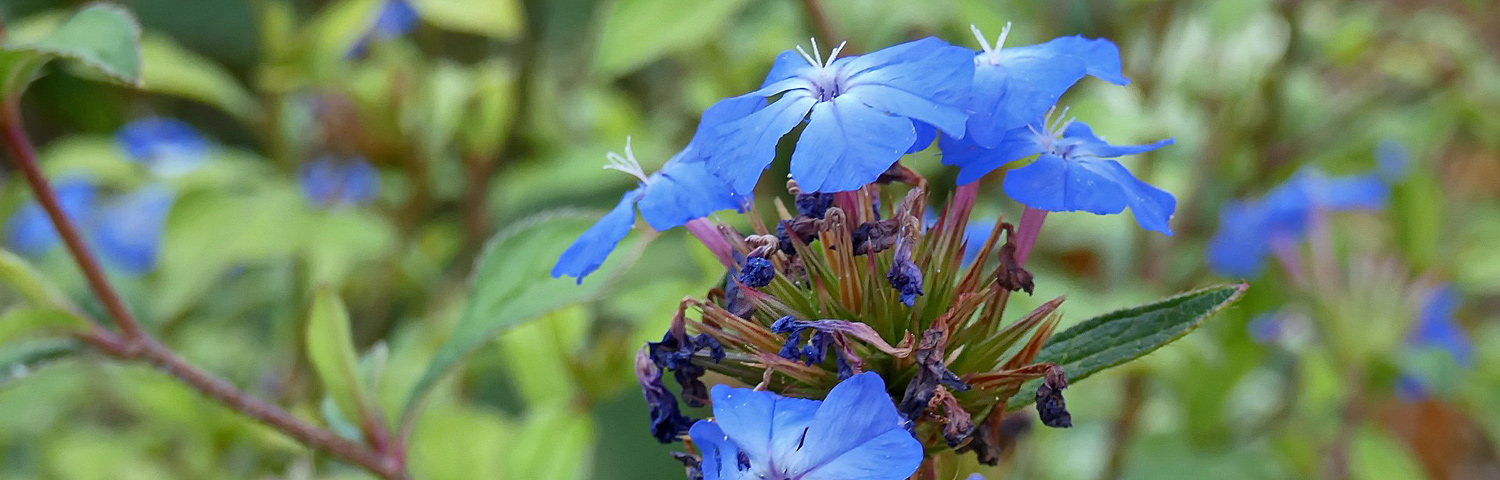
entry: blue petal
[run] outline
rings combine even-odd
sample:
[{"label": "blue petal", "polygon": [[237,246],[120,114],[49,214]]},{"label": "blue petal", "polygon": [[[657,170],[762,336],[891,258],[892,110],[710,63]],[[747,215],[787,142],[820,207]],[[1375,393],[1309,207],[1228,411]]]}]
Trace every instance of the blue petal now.
[{"label": "blue petal", "polygon": [[837,385],[822,403],[807,428],[801,449],[791,456],[777,458],[778,466],[785,465],[787,477],[810,480],[859,478],[869,480],[903,480],[915,471],[923,457],[922,445],[903,428],[904,421],[897,412],[881,378],[871,371],[853,376]]},{"label": "blue petal", "polygon": [[1404,144],[1388,139],[1380,141],[1376,148],[1377,172],[1383,180],[1389,183],[1396,183],[1408,176],[1410,172],[1410,152]]},{"label": "blue petal", "polygon": [[931,146],[937,135],[937,131],[934,126],[918,121],[913,122],[916,134],[916,139],[911,146],[906,152],[906,154],[912,154],[926,149]]},{"label": "blue petal", "polygon": [[969,135],[980,145],[992,147],[1001,141],[1001,137],[1010,130],[1023,127],[1041,117],[1055,105],[1060,96],[1085,75],[1085,67],[1080,60],[1068,56],[1042,55],[1046,52],[1035,49],[1000,49],[997,66],[986,62],[982,52],[974,76],[973,100],[970,105],[973,113],[968,122]]},{"label": "blue petal", "polygon": [[968,137],[957,139],[944,135],[939,140],[939,145],[943,154],[942,164],[960,167],[957,183],[963,185],[974,181],[1010,162],[1041,153],[1044,149],[1037,134],[1025,127],[1008,131],[994,148],[987,148],[978,144]]},{"label": "blue petal", "polygon": [[915,141],[915,128],[911,120],[886,114],[867,106],[850,92],[829,102],[819,102],[813,108],[807,127],[803,130],[791,159],[790,172],[793,178],[805,192],[834,192],[854,190],[874,181],[894,163]]},{"label": "blue petal", "polygon": [[116,140],[131,159],[145,164],[155,173],[162,175],[176,175],[195,169],[205,160],[209,145],[208,141],[191,126],[179,120],[160,117],[148,117],[133,121],[120,129],[116,134]]},{"label": "blue petal", "polygon": [[336,160],[327,156],[304,164],[300,168],[299,177],[304,195],[315,204],[321,207],[343,207],[367,204],[378,196],[379,176],[375,168],[362,158],[357,158]]},{"label": "blue petal", "polygon": [[733,209],[742,211],[744,197],[735,194],[731,186],[722,179],[708,171],[706,163],[692,157],[694,153],[691,146],[670,161],[649,178],[637,206],[642,216],[652,228],[661,231],[682,225],[694,219],[705,217],[717,211]]},{"label": "blue petal", "polygon": [[815,67],[810,64],[797,52],[793,50],[785,50],[775,58],[769,71],[760,88],[764,89],[783,81],[796,78],[804,78],[810,76],[809,71]]},{"label": "blue petal", "polygon": [[147,186],[101,207],[91,230],[91,237],[105,260],[122,271],[132,274],[143,274],[152,270],[156,264],[167,215],[174,201],[173,193],[162,186]]},{"label": "blue petal", "polygon": [[1112,145],[1095,135],[1089,126],[1082,122],[1075,121],[1068,125],[1062,138],[1058,140],[1058,148],[1067,150],[1069,158],[1084,157],[1092,157],[1109,158],[1142,153],[1154,150],[1174,143],[1173,139],[1169,138],[1149,144],[1139,145]]},{"label": "blue petal", "polygon": [[1417,346],[1433,346],[1448,352],[1459,365],[1469,366],[1473,365],[1473,342],[1453,316],[1460,302],[1457,291],[1450,285],[1444,285],[1430,294],[1423,304],[1410,342]]},{"label": "blue petal", "polygon": [[1218,230],[1208,242],[1206,248],[1206,255],[1210,268],[1221,275],[1229,277],[1252,278],[1257,277],[1263,269],[1265,259],[1269,252],[1269,233],[1263,212],[1259,204],[1243,202],[1229,202],[1223,206]]},{"label": "blue petal", "polygon": [[[18,252],[27,255],[40,255],[60,243],[60,238],[45,210],[34,200],[26,203],[12,214],[8,222],[8,244]],[[65,215],[76,226],[91,216],[96,192],[95,187],[88,180],[77,178],[67,178],[56,182],[54,192]]]},{"label": "blue petal", "polygon": [[1114,43],[1106,39],[1090,39],[1080,36],[1058,37],[1042,44],[1002,49],[1001,55],[1009,53],[1023,55],[1052,56],[1067,55],[1079,59],[1086,66],[1086,74],[1117,85],[1128,85],[1131,81],[1122,74],[1122,64],[1118,48]]},{"label": "blue petal", "polygon": [[764,475],[771,464],[781,465],[787,455],[794,455],[802,440],[803,431],[813,419],[821,401],[784,397],[767,392],[716,385],[711,391],[715,420],[720,428],[736,442],[749,459],[753,469]]},{"label": "blue petal", "polygon": [[[775,102],[741,119],[723,124],[715,129],[715,139],[705,153],[710,170],[730,183],[737,194],[748,195],[753,191],[761,173],[774,158],[776,146],[782,136],[801,123],[816,101],[807,90],[793,90],[787,92]],[[736,98],[753,97],[754,93]]]},{"label": "blue petal", "polygon": [[617,206],[586,231],[563,252],[551,272],[552,277],[557,278],[565,275],[575,277],[580,284],[586,275],[596,270],[635,224],[635,205],[641,194],[641,188],[626,192]]},{"label": "blue petal", "polygon": [[689,433],[696,447],[702,453],[700,468],[703,474],[703,480],[737,480],[748,477],[749,471],[740,471],[738,459],[740,451],[736,443],[725,434],[717,423],[707,421],[698,421],[690,428]]},{"label": "blue petal", "polygon": [[1377,175],[1371,174],[1336,177],[1328,177],[1313,171],[1309,171],[1298,175],[1293,181],[1300,183],[1311,203],[1318,208],[1331,211],[1352,210],[1378,210],[1384,208],[1389,195],[1389,185]]},{"label": "blue petal", "polygon": [[766,99],[761,97],[747,95],[723,99],[708,107],[702,114],[698,125],[686,148],[698,150],[700,158],[705,147],[704,143],[713,141],[718,134],[718,130],[722,125],[745,118],[766,106]]},{"label": "blue petal", "polygon": [[1052,154],[1042,154],[1034,163],[1007,173],[1003,186],[1005,192],[1015,200],[1032,208],[1049,211],[1085,211],[1101,215],[1116,214],[1130,206],[1140,227],[1172,235],[1167,222],[1175,208],[1175,198],[1168,193],[1136,179],[1119,163],[1112,160],[1091,158],[1067,160]]},{"label": "blue petal", "polygon": [[391,38],[403,35],[415,27],[419,19],[418,14],[414,8],[404,0],[387,0],[377,14],[370,31],[375,38]]},{"label": "blue petal", "polygon": [[896,45],[860,56],[850,58],[838,67],[844,91],[840,97],[858,95],[864,103],[881,111],[911,118],[930,124],[953,136],[963,136],[968,113],[961,105],[968,101],[974,72],[971,50],[951,45],[933,36]]}]

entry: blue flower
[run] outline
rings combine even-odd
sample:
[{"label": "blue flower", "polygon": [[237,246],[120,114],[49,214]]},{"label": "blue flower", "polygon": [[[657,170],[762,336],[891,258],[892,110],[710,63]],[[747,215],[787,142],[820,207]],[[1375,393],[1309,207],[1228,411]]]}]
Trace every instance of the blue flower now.
[{"label": "blue flower", "polygon": [[302,165],[299,173],[303,194],[317,206],[328,208],[364,205],[372,201],[378,196],[379,176],[375,168],[362,158],[355,158],[347,160],[337,160],[325,157]]},{"label": "blue flower", "polygon": [[[51,249],[60,243],[60,238],[51,221],[40,204],[33,200],[26,203],[13,213],[7,223],[9,245],[19,253],[32,256],[40,255]],[[96,191],[94,185],[87,180],[75,177],[63,179],[55,183],[54,190],[59,203],[66,216],[76,225],[92,217]]]},{"label": "blue flower", "polygon": [[712,389],[714,421],[698,421],[690,430],[690,435],[702,453],[701,469],[705,480],[740,480],[763,479],[800,480],[902,480],[914,473],[924,457],[922,446],[904,427],[905,421],[897,412],[880,377],[873,372],[855,375],[837,385],[823,401],[783,397],[769,392],[717,386]]},{"label": "blue flower", "polygon": [[1227,202],[1222,208],[1219,229],[1207,245],[1206,254],[1209,265],[1215,271],[1225,276],[1254,277],[1261,273],[1265,259],[1274,241],[1296,241],[1306,233],[1310,216],[1317,211],[1376,210],[1384,208],[1391,189],[1383,175],[1376,173],[1331,177],[1309,166],[1299,171],[1284,183],[1274,188],[1260,199]]},{"label": "blue flower", "polygon": [[854,190],[874,181],[915,144],[919,134],[915,122],[929,124],[951,136],[963,137],[968,114],[964,107],[974,70],[971,51],[931,37],[892,46],[866,55],[836,58],[840,48],[835,48],[826,61],[799,49],[779,54],[760,89],[724,102],[752,99],[759,103],[778,95],[777,100],[719,128],[707,160],[713,172],[731,183],[736,193],[750,194],[763,170],[772,162],[779,138],[806,121],[791,158],[790,173],[801,189],[807,192],[833,192]]},{"label": "blue flower", "polygon": [[708,170],[700,143],[710,129],[730,119],[741,118],[758,108],[762,102],[756,99],[729,99],[716,104],[705,111],[694,137],[684,149],[667,161],[659,171],[647,176],[634,157],[628,138],[624,157],[611,152],[607,157],[611,163],[604,168],[627,172],[640,180],[640,185],[624,194],[617,205],[564,251],[551,273],[553,277],[574,276],[580,283],[584,277],[598,268],[634,225],[636,210],[654,230],[663,231],[722,210],[742,210],[746,198],[736,194],[728,184]]},{"label": "blue flower", "polygon": [[346,52],[346,57],[351,58],[364,56],[371,41],[395,38],[403,35],[415,28],[419,20],[418,12],[405,0],[387,0],[381,5],[369,27]]},{"label": "blue flower", "polygon": [[1420,311],[1415,327],[1408,341],[1412,347],[1433,347],[1446,351],[1459,365],[1468,366],[1473,365],[1473,342],[1455,319],[1454,314],[1460,302],[1458,294],[1451,285],[1445,285],[1429,294]]},{"label": "blue flower", "polygon": [[1093,76],[1117,85],[1128,85],[1129,79],[1123,76],[1118,48],[1110,41],[1103,39],[1089,39],[1079,36],[1060,37],[1042,44],[1008,48],[1002,48],[1010,29],[1008,23],[992,48],[977,27],[970,26],[981,47],[974,58],[975,67],[969,111],[973,112],[967,123],[967,135],[978,145],[991,148],[998,146],[1008,131],[1024,127],[1046,113],[1070,87],[1085,76]]},{"label": "blue flower", "polygon": [[1139,180],[1113,158],[1146,152],[1174,143],[1170,138],[1150,144],[1119,146],[1109,144],[1095,135],[1088,125],[1081,122],[1060,120],[1049,124],[1045,121],[1008,131],[995,148],[986,148],[967,138],[955,140],[945,137],[939,140],[944,152],[943,163],[960,167],[958,182],[963,185],[972,182],[1002,165],[1031,155],[1040,154],[1033,163],[1006,173],[1003,186],[1005,192],[1013,199],[1029,207],[1046,211],[1085,211],[1100,215],[1117,214],[1130,207],[1140,227],[1171,235],[1168,223],[1177,203],[1171,194]]},{"label": "blue flower", "polygon": [[154,269],[158,258],[167,215],[174,201],[173,193],[161,185],[150,185],[109,201],[98,208],[90,232],[93,244],[100,252],[102,257],[113,266],[131,274],[144,274]]},{"label": "blue flower", "polygon": [[116,133],[116,140],[131,159],[147,166],[153,173],[163,176],[173,176],[188,172],[200,166],[205,159],[209,149],[209,142],[191,126],[179,120],[161,117],[147,117],[130,122]]}]

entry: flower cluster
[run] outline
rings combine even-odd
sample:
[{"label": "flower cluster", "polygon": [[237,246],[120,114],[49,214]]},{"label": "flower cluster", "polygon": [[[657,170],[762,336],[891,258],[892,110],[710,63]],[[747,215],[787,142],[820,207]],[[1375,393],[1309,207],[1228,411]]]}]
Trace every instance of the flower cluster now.
[{"label": "flower cluster", "polygon": [[[993,46],[975,28],[979,51],[927,37],[861,55],[841,56],[843,44],[824,57],[814,42],[811,53],[799,47],[777,56],[760,88],[708,107],[690,143],[655,173],[645,174],[628,146],[605,167],[634,175],[640,184],[564,252],[551,273],[583,280],[634,227],[637,212],[655,230],[684,226],[726,265],[725,283],[702,299],[684,299],[663,341],[651,344],[638,356],[637,371],[650,411],[652,435],[662,442],[690,439],[698,456],[683,456],[692,475],[707,479],[908,478],[928,456],[974,452],[982,463],[995,464],[1016,430],[1008,411],[1036,401],[1043,425],[1066,428],[1072,422],[1061,393],[1068,383],[1058,366],[1034,361],[1057,324],[1060,297],[1008,323],[1001,321],[1012,292],[1032,292],[1033,277],[1023,266],[1047,211],[1117,214],[1130,207],[1141,227],[1168,234],[1175,198],[1137,179],[1114,158],[1154,150],[1173,141],[1134,146],[1112,146],[1056,105],[1062,94],[1086,76],[1125,86],[1118,50],[1109,40],[1066,37],[1030,47],[1001,48],[1008,29]],[[793,208],[775,199],[779,220],[770,225],[751,211],[748,233],[708,219],[719,210],[747,211],[763,171],[776,159],[777,144],[799,127],[786,184]],[[968,221],[983,176],[1030,156],[1035,160],[1006,174],[1003,191],[1028,209],[1019,226],[999,220],[980,227]],[[958,168],[959,186],[953,198],[929,206],[927,180],[899,160],[937,144],[944,164]],[[662,377],[672,371],[687,405],[712,404],[714,418],[694,421],[684,414]],[[703,376],[754,387],[715,386],[707,396]],[[1012,399],[1030,379],[1039,384],[1033,397]]]},{"label": "flower cluster", "polygon": [[[162,181],[192,172],[202,165],[210,150],[208,142],[192,127],[176,119],[148,117],[129,123],[116,134],[116,142],[127,158],[145,168],[153,182],[122,192],[104,192],[92,178],[77,174],[66,175],[57,183],[56,194],[65,215],[81,229],[90,243],[110,266],[124,273],[143,274],[155,269],[168,213],[177,195]],[[32,200],[22,206],[8,219],[8,244],[21,253],[34,256],[46,253],[59,245],[61,239],[41,206]]]}]

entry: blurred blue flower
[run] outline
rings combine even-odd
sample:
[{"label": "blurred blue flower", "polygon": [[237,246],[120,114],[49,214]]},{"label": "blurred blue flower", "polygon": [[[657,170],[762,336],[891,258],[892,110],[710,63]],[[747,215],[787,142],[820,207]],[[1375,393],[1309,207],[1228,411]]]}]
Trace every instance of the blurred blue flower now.
[{"label": "blurred blue flower", "polygon": [[797,142],[789,167],[793,178],[804,192],[834,192],[852,190],[874,181],[915,144],[919,134],[915,122],[929,124],[952,136],[963,136],[968,114],[962,105],[967,99],[974,72],[972,51],[930,37],[885,48],[865,55],[837,58],[841,46],[833,50],[825,62],[814,43],[812,56],[800,48],[779,54],[760,89],[724,102],[752,99],[759,102],[780,95],[776,101],[718,129],[707,159],[712,171],[730,182],[738,194],[750,194],[763,170],[772,162],[779,139],[806,120],[806,126]]},{"label": "blurred blue flower", "polygon": [[613,153],[608,154],[609,164],[605,168],[626,172],[640,180],[640,185],[624,194],[617,205],[564,251],[551,273],[553,277],[574,276],[580,283],[584,277],[598,268],[634,225],[636,210],[654,230],[663,231],[722,210],[741,210],[746,198],[735,193],[729,184],[709,171],[703,157],[702,140],[712,128],[732,119],[741,118],[761,105],[760,99],[740,98],[720,101],[705,111],[695,134],[686,147],[666,162],[660,170],[648,176],[635,159],[628,138],[624,156]]},{"label": "blurred blue flower", "polygon": [[1309,166],[1300,170],[1284,183],[1274,188],[1259,200],[1228,201],[1222,208],[1219,229],[1207,244],[1206,255],[1210,267],[1221,275],[1243,277],[1258,277],[1274,240],[1295,241],[1305,235],[1310,216],[1319,211],[1376,210],[1384,208],[1390,191],[1389,183],[1378,173],[1331,177]]},{"label": "blurred blue flower", "polygon": [[324,157],[302,165],[299,172],[301,187],[305,196],[316,205],[326,208],[357,206],[368,204],[378,196],[379,184],[379,175],[376,169],[362,158],[340,160]]},{"label": "blurred blue flower", "polygon": [[97,210],[90,229],[91,239],[103,258],[113,266],[129,274],[144,274],[154,269],[158,258],[167,215],[174,201],[174,194],[162,185],[150,185],[103,203]]},{"label": "blurred blue flower", "polygon": [[[1418,316],[1407,339],[1407,346],[1417,349],[1435,349],[1444,352],[1459,366],[1469,368],[1473,366],[1474,345],[1472,340],[1459,324],[1454,316],[1461,300],[1453,286],[1445,284],[1429,293],[1418,312]],[[1431,382],[1416,372],[1408,371],[1399,378],[1397,385],[1397,393],[1401,398],[1409,400],[1418,400],[1428,396]]]},{"label": "blurred blue flower", "polygon": [[972,182],[1002,165],[1032,155],[1040,154],[1034,162],[1006,173],[1003,185],[1005,192],[1013,199],[1029,207],[1046,211],[1085,211],[1099,215],[1118,214],[1129,206],[1141,228],[1172,235],[1168,223],[1177,203],[1171,194],[1139,180],[1113,158],[1150,151],[1173,143],[1172,139],[1161,140],[1152,144],[1120,146],[1112,145],[1096,136],[1088,125],[1077,121],[1059,120],[1044,121],[1006,132],[996,148],[985,148],[967,137],[957,140],[943,138],[943,163],[960,167],[958,182],[963,185]]},{"label": "blurred blue flower", "polygon": [[134,121],[121,128],[116,134],[116,140],[126,152],[130,159],[143,164],[155,174],[163,176],[173,176],[182,174],[198,168],[205,161],[209,148],[209,143],[198,131],[188,124],[176,119],[160,117],[146,117]]},{"label": "blurred blue flower", "polygon": [[824,401],[783,397],[769,392],[716,385],[712,391],[715,421],[698,421],[690,430],[690,435],[702,453],[701,467],[704,480],[790,479],[801,480],[902,480],[914,473],[924,457],[922,446],[904,427],[904,422],[887,393],[882,378],[872,372],[855,375],[835,386]]},{"label": "blurred blue flower", "polygon": [[[30,200],[13,213],[7,222],[8,244],[19,253],[32,256],[43,254],[60,243],[60,238],[42,206],[34,200]],[[54,184],[55,193],[61,208],[75,226],[92,217],[94,203],[96,196],[96,188],[89,180],[74,177],[61,179]]]},{"label": "blurred blue flower", "polygon": [[1024,127],[1046,113],[1070,87],[1087,75],[1119,85],[1129,85],[1129,79],[1123,76],[1119,51],[1115,44],[1105,39],[1089,39],[1079,36],[1060,37],[1041,44],[1009,48],[1002,48],[1010,30],[1008,23],[992,48],[978,28],[970,26],[982,49],[974,57],[975,66],[972,95],[968,108],[972,113],[967,123],[967,135],[978,145],[989,148],[997,147],[1009,131]]},{"label": "blurred blue flower", "polygon": [[346,53],[346,57],[355,58],[366,54],[370,41],[394,38],[404,35],[416,27],[420,18],[417,11],[405,0],[386,0],[380,7],[369,27],[350,48]]}]

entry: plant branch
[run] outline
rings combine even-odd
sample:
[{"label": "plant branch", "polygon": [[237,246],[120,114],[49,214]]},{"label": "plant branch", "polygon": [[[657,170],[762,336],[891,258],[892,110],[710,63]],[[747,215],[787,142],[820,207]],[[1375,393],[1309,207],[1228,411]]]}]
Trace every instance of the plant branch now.
[{"label": "plant branch", "polygon": [[[849,40],[838,36],[829,16],[823,8],[819,0],[802,0],[803,7],[816,36],[823,38],[831,46],[836,45],[840,42],[845,42]],[[843,51],[849,54],[858,52],[852,43],[847,43]]]},{"label": "plant branch", "polygon": [[21,172],[85,277],[92,292],[104,305],[111,319],[120,330],[118,334],[96,325],[90,330],[75,336],[113,358],[147,363],[233,410],[278,430],[302,443],[359,466],[387,480],[405,480],[409,478],[404,469],[404,459],[399,457],[401,449],[371,449],[304,421],[281,408],[252,396],[226,381],[193,366],[141,329],[140,324],[108,281],[98,260],[87,247],[79,231],[62,209],[54,191],[37,164],[35,153],[22,124],[20,113],[14,101],[5,101],[0,114],[0,126],[6,151],[15,167]]}]

